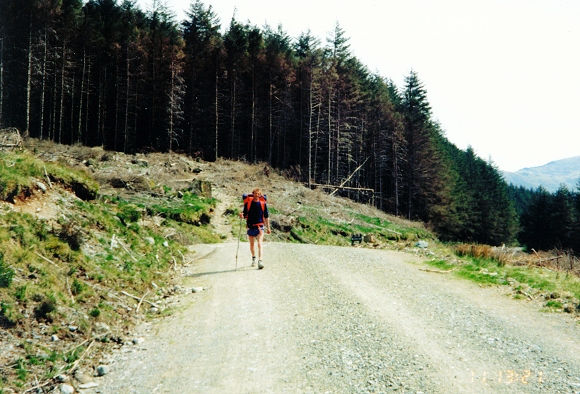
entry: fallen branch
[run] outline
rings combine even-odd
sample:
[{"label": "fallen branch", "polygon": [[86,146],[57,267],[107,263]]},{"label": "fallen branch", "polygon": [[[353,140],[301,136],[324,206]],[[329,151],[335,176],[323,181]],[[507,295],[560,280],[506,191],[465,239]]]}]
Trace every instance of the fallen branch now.
[{"label": "fallen branch", "polygon": [[[80,357],[76,360],[68,370],[72,371],[77,368],[78,364],[81,362],[84,357],[88,352],[94,343],[95,339],[102,337],[109,334],[109,332],[103,334],[97,335],[84,341],[65,352],[65,353],[69,353],[84,345],[86,343],[90,341],[91,342],[87,348],[83,352]],[[44,382],[26,390],[22,393],[24,394],[35,391],[52,383],[53,383],[54,379],[52,378]],[[63,371],[67,368],[63,367],[59,369],[59,373]]]},{"label": "fallen branch", "polygon": [[121,246],[127,253],[135,262],[138,262],[137,258],[135,258],[129,249],[117,238],[117,241],[120,246],[121,244]]},{"label": "fallen branch", "polygon": [[[132,298],[138,301],[142,300],[136,296],[131,294],[124,291],[121,291],[122,294]],[[154,307],[159,308],[159,305],[156,304],[152,302],[145,300],[143,300],[145,302]]]},{"label": "fallen branch", "polygon": [[147,290],[144,295],[143,295],[139,301],[139,302],[136,309],[136,313],[138,313],[141,305],[144,299],[147,295],[148,293],[149,295],[149,290]]},{"label": "fallen branch", "polygon": [[366,160],[353,171],[335,190],[330,193],[331,196],[335,194],[338,190],[338,188],[342,188],[352,177],[360,168],[364,166],[365,163],[369,160],[370,156],[369,155]]},{"label": "fallen branch", "polygon": [[39,253],[35,251],[34,253],[39,257],[46,261],[47,262],[55,266],[60,269],[63,269],[60,266],[51,260],[47,258]]},{"label": "fallen branch", "polygon": [[88,352],[91,348],[94,343],[95,343],[94,340],[96,338],[92,338],[90,343],[89,345],[81,355],[73,364],[69,369],[70,371],[74,371],[78,366],[84,357]]},{"label": "fallen branch", "polygon": [[24,394],[35,391],[52,383],[54,379],[50,379],[41,384],[39,384],[31,388],[30,388],[23,392],[23,394]]},{"label": "fallen branch", "polygon": [[426,269],[421,268],[418,270],[422,271],[436,273],[449,273],[453,271],[454,269],[447,270],[443,271],[440,270]]},{"label": "fallen branch", "polygon": [[46,167],[45,165],[44,167],[44,173],[50,188],[52,189],[53,187],[47,172]]}]

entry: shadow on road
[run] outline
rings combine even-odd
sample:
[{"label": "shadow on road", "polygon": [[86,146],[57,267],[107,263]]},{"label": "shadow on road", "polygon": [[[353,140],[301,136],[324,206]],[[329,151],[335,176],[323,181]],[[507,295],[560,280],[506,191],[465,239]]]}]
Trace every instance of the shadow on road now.
[{"label": "shadow on road", "polygon": [[221,271],[217,271],[203,272],[199,273],[187,274],[186,277],[194,277],[194,278],[208,275],[221,274],[235,272],[253,270],[258,270],[254,267],[251,267],[248,266],[244,267],[239,267],[236,271],[236,269],[225,270]]}]

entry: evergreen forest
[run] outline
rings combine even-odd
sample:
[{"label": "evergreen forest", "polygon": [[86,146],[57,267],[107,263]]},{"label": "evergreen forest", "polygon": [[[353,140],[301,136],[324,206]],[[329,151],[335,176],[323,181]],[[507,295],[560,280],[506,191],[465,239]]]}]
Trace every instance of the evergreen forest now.
[{"label": "evergreen forest", "polygon": [[[157,3],[146,13],[129,0],[0,0],[0,127],[16,127],[30,136],[67,144],[97,145],[122,152],[172,151],[211,161],[220,158],[266,163],[313,187],[337,190],[339,194],[375,205],[392,214],[426,222],[443,240],[484,243],[494,245],[511,244],[519,240],[530,247],[571,246],[577,250],[580,210],[578,195],[564,190],[555,195],[509,188],[495,166],[477,157],[471,147],[463,152],[446,139],[443,127],[433,119],[425,88],[416,72],[410,71],[400,88],[387,77],[369,71],[350,51],[347,33],[337,24],[323,43],[308,32],[290,38],[281,27],[257,26],[233,18],[223,26],[211,7],[198,0],[192,1],[186,19],[178,22],[169,10]],[[554,228],[546,239],[543,215],[550,215]],[[379,50],[389,50],[386,42]]]}]

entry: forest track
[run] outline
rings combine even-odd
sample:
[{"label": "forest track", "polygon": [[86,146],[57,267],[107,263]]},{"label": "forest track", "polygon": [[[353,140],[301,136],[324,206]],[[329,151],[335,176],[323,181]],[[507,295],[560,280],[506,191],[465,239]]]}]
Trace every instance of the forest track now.
[{"label": "forest track", "polygon": [[128,345],[112,355],[109,361],[111,373],[102,378],[98,391],[102,393],[203,392],[243,393],[262,392],[456,392],[580,392],[580,328],[569,316],[539,312],[535,305],[511,299],[502,294],[502,288],[484,288],[449,276],[423,271],[414,256],[390,251],[324,246],[268,243],[265,250],[266,269],[259,271],[249,267],[248,243],[241,244],[239,269],[235,270],[235,242],[216,245],[195,245],[197,259],[184,278],[184,286],[206,288],[203,292],[185,296],[179,309],[170,317],[138,328],[145,341],[139,346]]}]

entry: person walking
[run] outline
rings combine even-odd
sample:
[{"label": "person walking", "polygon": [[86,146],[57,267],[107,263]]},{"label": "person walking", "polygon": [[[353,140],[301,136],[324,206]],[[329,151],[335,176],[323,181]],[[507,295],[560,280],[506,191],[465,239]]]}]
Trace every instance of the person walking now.
[{"label": "person walking", "polygon": [[244,201],[244,208],[242,213],[240,213],[240,217],[246,219],[247,234],[249,239],[251,255],[252,255],[252,268],[256,265],[255,243],[257,242],[258,252],[258,269],[264,269],[264,264],[262,259],[263,255],[263,247],[264,227],[269,235],[271,232],[269,221],[269,213],[265,198],[262,194],[260,189],[256,187],[253,191],[251,196]]}]

